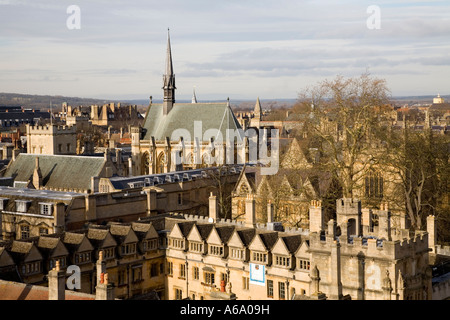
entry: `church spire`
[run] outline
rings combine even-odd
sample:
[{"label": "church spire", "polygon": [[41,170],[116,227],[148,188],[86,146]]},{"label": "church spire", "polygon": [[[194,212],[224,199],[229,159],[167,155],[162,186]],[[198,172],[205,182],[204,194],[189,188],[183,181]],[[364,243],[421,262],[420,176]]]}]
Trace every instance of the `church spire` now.
[{"label": "church spire", "polygon": [[260,120],[261,118],[261,106],[260,101],[258,96],[255,106],[254,111],[254,117]]},{"label": "church spire", "polygon": [[195,92],[195,85],[193,89],[192,103],[197,103],[197,100]]},{"label": "church spire", "polygon": [[163,77],[163,87],[164,93],[163,104],[163,108],[164,116],[168,114],[172,108],[175,101],[175,76],[173,72],[173,68],[171,48],[170,39],[169,28],[168,30],[167,47],[166,60],[166,64],[165,73]]}]

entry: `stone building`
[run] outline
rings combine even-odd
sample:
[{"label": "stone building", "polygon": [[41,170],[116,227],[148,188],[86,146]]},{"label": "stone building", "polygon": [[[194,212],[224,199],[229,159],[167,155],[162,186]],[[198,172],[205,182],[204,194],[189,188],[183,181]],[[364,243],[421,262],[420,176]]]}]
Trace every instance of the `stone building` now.
[{"label": "stone building", "polygon": [[377,228],[371,229],[370,221],[363,220],[358,200],[339,199],[337,216],[340,224],[332,220],[325,224],[321,204],[313,200],[310,210],[311,230],[291,229],[277,231],[273,224],[259,225],[254,220],[255,199],[248,199],[246,203],[247,214],[245,222],[205,220],[192,217],[175,225],[168,237],[168,249],[166,255],[168,267],[168,299],[208,297],[222,281],[229,282],[237,299],[366,299],[370,300],[431,299],[431,275],[428,260],[428,232],[411,233],[407,230],[390,228],[388,209],[377,212],[383,221]]},{"label": "stone building", "polygon": [[[58,179],[59,185],[48,185],[51,181],[47,184],[46,189],[28,189],[0,186],[0,221],[3,239],[25,239],[45,234],[78,229],[87,223],[103,224],[112,221],[131,222],[143,217],[162,214],[170,211],[187,213],[208,216],[208,198],[211,192],[218,194],[217,178],[205,171],[214,169],[207,169],[187,171],[180,173],[123,178],[124,177],[92,178],[89,174],[87,179],[81,179],[78,172],[86,172],[83,166],[75,169],[72,177],[66,167],[66,179]],[[220,177],[224,191],[231,188],[239,176],[242,167],[236,167]],[[42,170],[28,173],[36,180],[44,180],[48,175],[44,166]],[[86,185],[76,186],[77,181]],[[89,160],[93,157],[81,157]],[[223,190],[223,196],[227,195]]]},{"label": "stone building", "polygon": [[[165,74],[163,78],[163,87],[164,95],[162,104],[153,103],[150,96],[150,104],[146,112],[143,127],[131,127],[132,149],[132,158],[133,174],[137,175],[161,173],[219,165],[226,162],[226,157],[230,157],[231,161],[226,163],[243,164],[246,158],[244,146],[238,149],[236,145],[243,145],[244,139],[242,129],[231,109],[229,101],[213,103],[200,103],[195,99],[190,103],[177,103],[175,99],[175,76],[173,68],[170,40],[168,36]],[[227,140],[231,141],[227,147]],[[228,134],[232,136],[228,140]]]},{"label": "stone building", "polygon": [[28,125],[26,126],[27,130],[27,153],[32,154],[59,155],[75,155],[76,153],[77,142],[76,133],[76,126],[61,126],[52,124],[42,125]]},{"label": "stone building", "polygon": [[[190,215],[166,214],[146,217],[130,223],[109,223],[105,225],[90,225],[80,230],[0,243],[1,277],[13,275],[17,269],[26,283],[40,283],[48,269],[57,261],[63,269],[71,263],[82,267],[82,292],[91,292],[99,274],[108,273],[116,297],[124,299],[158,295],[159,299],[255,299],[298,300],[350,299],[383,300],[432,299],[431,270],[429,266],[429,253],[428,232],[391,228],[389,211],[386,206],[373,214],[377,214],[381,221],[378,226],[371,225],[370,220],[360,211],[360,201],[353,199],[338,199],[337,219],[326,222],[323,218],[323,209],[319,201],[312,201],[310,208],[310,229],[283,228],[269,217],[267,224],[258,224],[255,220],[255,199],[249,198],[246,203],[246,221],[221,220],[217,215],[217,197],[210,196],[209,218]],[[14,263],[20,268],[13,268]]]}]

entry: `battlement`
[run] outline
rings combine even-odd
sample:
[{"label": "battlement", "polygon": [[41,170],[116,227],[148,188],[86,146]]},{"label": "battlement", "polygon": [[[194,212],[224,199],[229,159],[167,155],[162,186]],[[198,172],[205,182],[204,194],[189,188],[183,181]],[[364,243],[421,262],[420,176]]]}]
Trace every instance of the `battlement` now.
[{"label": "battlement", "polygon": [[76,126],[74,125],[70,126],[64,125],[29,125],[28,128],[27,133],[32,134],[75,134],[76,132]]},{"label": "battlement", "polygon": [[341,198],[336,201],[336,209],[337,213],[350,213],[361,211],[361,202],[359,199],[349,198]]},{"label": "battlement", "polygon": [[382,257],[392,259],[402,259],[410,256],[412,252],[419,253],[429,252],[428,243],[428,233],[424,231],[418,231],[410,237],[399,240],[390,241],[373,236],[354,236],[348,237],[343,235],[336,237],[326,232],[322,235],[317,232],[310,233],[310,240],[311,248],[323,251],[331,251],[331,245],[335,240],[340,244],[341,250],[341,254],[352,255],[356,255],[362,252],[367,256],[376,257]]}]

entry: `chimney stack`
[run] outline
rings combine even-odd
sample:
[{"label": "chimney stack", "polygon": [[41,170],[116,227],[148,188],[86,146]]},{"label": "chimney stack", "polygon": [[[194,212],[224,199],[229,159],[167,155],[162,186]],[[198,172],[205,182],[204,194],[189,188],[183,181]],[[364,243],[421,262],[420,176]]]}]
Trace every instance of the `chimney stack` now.
[{"label": "chimney stack", "polygon": [[267,210],[267,223],[273,223],[274,217],[274,206],[271,201],[271,200],[268,201]]},{"label": "chimney stack", "polygon": [[431,251],[429,251],[433,254],[436,254],[436,234],[435,216],[433,215],[429,215],[427,218],[427,231],[429,235],[428,238],[429,244],[429,248],[431,248]]},{"label": "chimney stack", "polygon": [[245,201],[245,225],[248,227],[255,227],[256,225],[255,200],[253,194],[248,194],[247,198]]},{"label": "chimney stack", "polygon": [[379,223],[378,230],[378,235],[380,238],[384,238],[389,241],[391,240],[391,221],[390,213],[388,209],[388,204],[386,203],[381,203],[381,207],[379,211],[378,212]]},{"label": "chimney stack", "polygon": [[96,300],[114,300],[114,289],[113,285],[109,283],[108,277],[108,273],[104,273],[100,274],[100,282],[97,284],[96,289]]},{"label": "chimney stack", "polygon": [[317,200],[312,200],[309,209],[309,218],[310,222],[309,223],[310,232],[316,232],[320,233],[321,231],[325,229],[324,212],[321,201]]},{"label": "chimney stack", "polygon": [[216,195],[215,197],[211,191],[209,199],[209,218],[213,220],[213,222],[217,222],[219,210],[218,201]]},{"label": "chimney stack", "polygon": [[56,266],[49,272],[48,276],[49,296],[49,300],[65,300],[65,271],[60,270],[60,265],[59,261],[56,261]]},{"label": "chimney stack", "polygon": [[99,257],[96,264],[97,272],[97,287],[101,280],[101,275],[106,273],[106,262],[103,258],[103,250],[99,251]]}]

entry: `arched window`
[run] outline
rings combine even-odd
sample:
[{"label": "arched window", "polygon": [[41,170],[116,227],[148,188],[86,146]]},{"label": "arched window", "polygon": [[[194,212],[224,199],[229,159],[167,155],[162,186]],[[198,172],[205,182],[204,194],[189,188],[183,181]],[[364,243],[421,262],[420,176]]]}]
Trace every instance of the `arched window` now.
[{"label": "arched window", "polygon": [[380,172],[371,171],[366,175],[365,180],[365,197],[368,198],[383,198],[384,181],[382,176]]},{"label": "arched window", "polygon": [[143,172],[142,172],[144,175],[151,174],[150,172],[151,158],[150,154],[147,152],[146,151],[143,155],[142,160],[142,165],[141,165]]},{"label": "arched window", "polygon": [[157,166],[157,172],[155,173],[165,173],[165,167],[167,159],[166,158],[166,154],[163,152],[161,152],[158,157]]}]

